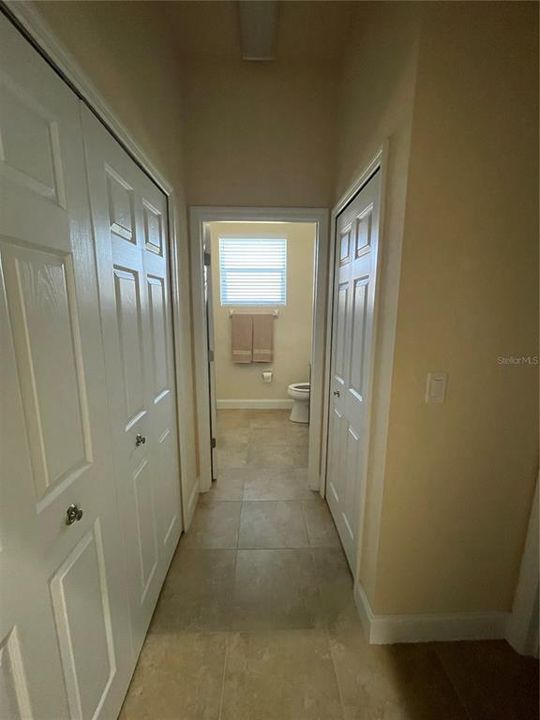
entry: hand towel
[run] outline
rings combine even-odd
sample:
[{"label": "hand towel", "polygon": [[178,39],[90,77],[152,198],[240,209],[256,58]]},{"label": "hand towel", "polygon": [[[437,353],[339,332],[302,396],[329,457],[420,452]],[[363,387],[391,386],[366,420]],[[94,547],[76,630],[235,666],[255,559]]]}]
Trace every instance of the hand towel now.
[{"label": "hand towel", "polygon": [[253,362],[260,362],[269,363],[273,361],[273,342],[274,320],[273,314],[261,314],[253,314]]},{"label": "hand towel", "polygon": [[233,314],[231,317],[231,343],[232,361],[235,363],[252,363],[253,334],[253,329],[252,316],[249,314]]}]

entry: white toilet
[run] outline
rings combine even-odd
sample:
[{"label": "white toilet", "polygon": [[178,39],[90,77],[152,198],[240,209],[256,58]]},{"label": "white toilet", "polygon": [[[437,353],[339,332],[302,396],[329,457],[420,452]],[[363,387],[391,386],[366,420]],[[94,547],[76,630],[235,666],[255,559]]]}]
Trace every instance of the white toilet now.
[{"label": "white toilet", "polygon": [[309,410],[310,388],[310,383],[296,383],[288,386],[288,394],[294,401],[289,419],[293,422],[309,424]]}]

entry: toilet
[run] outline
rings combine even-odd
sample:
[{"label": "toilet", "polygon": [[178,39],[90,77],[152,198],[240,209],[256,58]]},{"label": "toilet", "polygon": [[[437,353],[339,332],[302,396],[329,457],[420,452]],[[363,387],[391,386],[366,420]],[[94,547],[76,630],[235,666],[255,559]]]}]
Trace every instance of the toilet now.
[{"label": "toilet", "polygon": [[293,422],[309,424],[309,410],[310,388],[310,383],[296,383],[288,386],[288,395],[294,400],[293,405],[289,419]]}]

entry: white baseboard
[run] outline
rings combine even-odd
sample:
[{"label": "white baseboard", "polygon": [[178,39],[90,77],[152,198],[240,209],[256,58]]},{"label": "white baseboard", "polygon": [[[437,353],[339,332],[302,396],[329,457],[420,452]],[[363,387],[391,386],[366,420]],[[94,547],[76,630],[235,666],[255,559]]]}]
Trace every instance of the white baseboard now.
[{"label": "white baseboard", "polygon": [[445,614],[379,615],[374,614],[361,584],[357,583],[355,589],[355,600],[364,632],[370,644],[386,644],[443,641],[474,640],[489,640],[505,638],[509,613],[503,612],[480,612]]},{"label": "white baseboard", "polygon": [[291,409],[294,401],[291,399],[248,399],[242,400],[228,399],[218,400],[216,402],[217,409]]}]

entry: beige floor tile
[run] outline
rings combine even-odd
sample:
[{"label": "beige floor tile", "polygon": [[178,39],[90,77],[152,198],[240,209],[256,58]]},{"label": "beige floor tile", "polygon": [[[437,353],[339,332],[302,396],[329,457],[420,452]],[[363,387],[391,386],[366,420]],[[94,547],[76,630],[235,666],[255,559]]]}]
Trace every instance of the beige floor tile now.
[{"label": "beige floor tile", "polygon": [[238,543],[238,537],[241,506],[241,502],[219,501],[199,503],[191,525],[182,542],[186,548],[198,547],[203,548],[236,548]]},{"label": "beige floor tile", "polygon": [[226,429],[234,427],[238,428],[241,427],[249,428],[252,417],[252,411],[248,410],[238,410],[217,410],[218,429],[220,427]]},{"label": "beige floor tile", "polygon": [[[200,495],[199,502],[206,503],[212,502],[218,500],[223,500],[242,501],[244,494],[244,486],[246,477],[245,468],[218,468],[218,477],[216,481],[212,483],[211,490]],[[252,471],[246,476],[251,477]]]},{"label": "beige floor tile", "polygon": [[292,548],[307,547],[309,544],[300,501],[269,501],[253,502],[243,502],[240,520],[239,547],[244,548]]},{"label": "beige floor tile", "polygon": [[281,427],[279,426],[287,425],[290,412],[289,410],[256,410],[250,412],[249,424],[251,429],[274,427]]},{"label": "beige floor tile", "polygon": [[226,630],[230,628],[232,612],[232,597],[234,586],[236,551],[220,549],[211,550],[205,549],[185,548],[182,541],[180,550],[175,557],[159,599],[149,632],[164,633],[176,632],[180,630],[205,631]]},{"label": "beige floor tile", "polygon": [[229,643],[225,677],[221,720],[342,720],[342,713],[337,685],[326,636],[323,632],[294,630],[293,631],[267,632],[233,635]]},{"label": "beige floor tile", "polygon": [[380,646],[367,644],[360,629],[353,630],[349,627],[346,631],[330,635],[330,643],[345,713],[345,720],[442,720],[470,720],[467,715],[434,650],[425,645],[404,645]]},{"label": "beige floor tile", "polygon": [[539,716],[538,696],[539,692],[538,661],[532,658],[519,656],[505,641],[483,641],[481,642],[465,642],[435,643],[434,647],[446,671],[458,693],[471,718],[489,718],[489,720],[537,720]]},{"label": "beige floor tile", "polygon": [[229,426],[218,421],[216,436],[218,446],[225,446],[242,444],[248,442],[250,437],[250,432],[249,425],[237,425]]},{"label": "beige floor tile", "polygon": [[294,467],[297,457],[297,452],[295,448],[288,445],[280,444],[270,444],[264,443],[256,445],[250,443],[247,452],[247,464],[252,467],[269,468],[273,468]]},{"label": "beige floor tile", "polygon": [[315,547],[341,547],[339,538],[327,504],[327,503],[319,498],[312,501],[303,503],[303,507],[308,534],[310,544]]},{"label": "beige floor tile", "polygon": [[216,633],[210,634],[181,633],[177,634],[149,634],[146,640],[125,702],[118,720],[218,720],[220,707],[227,638],[226,634]]},{"label": "beige floor tile", "polygon": [[287,421],[286,424],[276,424],[265,427],[252,427],[249,434],[249,442],[256,445],[263,444],[284,444],[298,446],[308,446],[308,426],[292,423]]},{"label": "beige floor tile", "polygon": [[311,551],[307,550],[239,550],[237,556],[234,593],[234,610],[233,627],[238,630],[283,629],[299,628],[304,629],[316,627],[320,615],[319,592],[316,574]]},{"label": "beige floor tile", "polygon": [[291,468],[293,469],[266,469],[245,480],[244,489],[244,500],[288,500],[311,499],[316,496],[307,486],[307,475],[303,469]]},{"label": "beige floor tile", "polygon": [[360,621],[353,594],[353,580],[345,557],[341,548],[312,548],[320,595],[320,623],[325,625],[331,632],[342,631],[349,628],[353,631],[360,630]]},{"label": "beige floor tile", "polygon": [[233,445],[218,446],[216,452],[217,462],[219,468],[233,468],[245,466],[247,464],[250,447],[247,442],[243,443],[239,442]]}]

